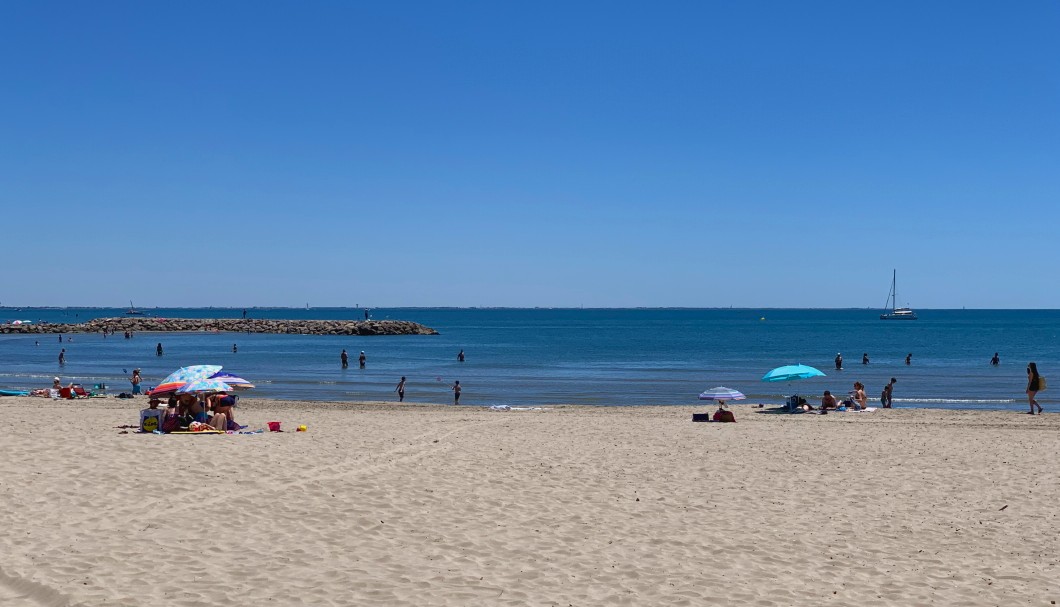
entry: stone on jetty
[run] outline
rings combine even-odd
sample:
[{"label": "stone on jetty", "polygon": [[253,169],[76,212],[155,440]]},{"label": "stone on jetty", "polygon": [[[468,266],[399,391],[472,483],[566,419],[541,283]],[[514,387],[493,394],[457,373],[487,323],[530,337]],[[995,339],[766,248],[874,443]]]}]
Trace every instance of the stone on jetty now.
[{"label": "stone on jetty", "polygon": [[248,319],[194,319],[140,317],[100,318],[77,324],[48,323],[13,325],[6,324],[0,325],[0,333],[84,333],[101,332],[105,329],[112,333],[137,332],[195,332],[193,331],[323,335],[438,335],[434,329],[409,321],[385,320],[375,321]]}]

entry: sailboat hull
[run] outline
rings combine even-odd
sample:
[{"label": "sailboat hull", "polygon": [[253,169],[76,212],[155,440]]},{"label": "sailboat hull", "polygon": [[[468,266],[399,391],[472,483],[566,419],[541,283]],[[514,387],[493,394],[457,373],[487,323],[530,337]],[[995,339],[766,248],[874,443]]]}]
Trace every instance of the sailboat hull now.
[{"label": "sailboat hull", "polygon": [[904,313],[894,313],[880,314],[880,320],[918,320],[916,314],[912,312]]}]

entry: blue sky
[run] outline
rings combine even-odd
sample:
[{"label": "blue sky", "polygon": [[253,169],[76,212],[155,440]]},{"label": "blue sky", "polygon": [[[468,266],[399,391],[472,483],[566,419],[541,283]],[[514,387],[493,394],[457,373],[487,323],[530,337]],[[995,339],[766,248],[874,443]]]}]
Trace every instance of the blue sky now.
[{"label": "blue sky", "polygon": [[7,2],[0,6],[0,205],[3,215],[3,305],[136,305],[623,306],[875,307],[883,305],[893,268],[898,268],[899,302],[917,307],[1059,307],[1060,142],[1060,5],[1048,2],[774,2],[294,3]]}]

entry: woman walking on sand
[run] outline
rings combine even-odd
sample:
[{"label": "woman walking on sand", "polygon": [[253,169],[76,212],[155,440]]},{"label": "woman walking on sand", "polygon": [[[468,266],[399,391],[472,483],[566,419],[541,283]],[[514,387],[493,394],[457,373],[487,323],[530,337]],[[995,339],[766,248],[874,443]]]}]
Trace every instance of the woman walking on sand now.
[{"label": "woman walking on sand", "polygon": [[396,392],[398,393],[399,397],[399,402],[403,402],[404,397],[405,393],[405,389],[406,377],[402,376],[396,388]]},{"label": "woman walking on sand", "polygon": [[1027,367],[1028,381],[1026,389],[1030,409],[1029,414],[1035,414],[1035,407],[1037,407],[1037,413],[1041,414],[1043,409],[1038,403],[1035,398],[1036,394],[1042,387],[1042,379],[1034,362],[1030,362]]},{"label": "woman walking on sand", "polygon": [[132,389],[132,393],[136,395],[141,393],[141,384],[142,380],[141,373],[140,369],[136,368],[138,369],[134,369],[131,379]]}]

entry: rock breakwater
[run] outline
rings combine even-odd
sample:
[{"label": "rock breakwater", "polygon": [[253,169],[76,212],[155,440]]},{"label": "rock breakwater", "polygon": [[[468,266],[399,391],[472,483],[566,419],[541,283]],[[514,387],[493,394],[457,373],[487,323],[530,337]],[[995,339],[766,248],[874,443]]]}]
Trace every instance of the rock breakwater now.
[{"label": "rock breakwater", "polygon": [[100,318],[77,324],[53,323],[11,325],[0,325],[0,333],[92,333],[106,330],[111,333],[138,332],[193,332],[197,331],[287,334],[331,335],[437,335],[438,331],[411,321],[387,320],[348,321],[336,320],[225,319],[192,319],[137,317],[118,317],[114,318]]}]

